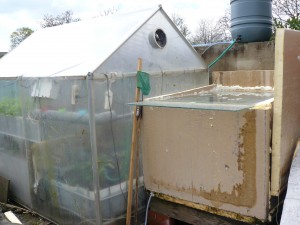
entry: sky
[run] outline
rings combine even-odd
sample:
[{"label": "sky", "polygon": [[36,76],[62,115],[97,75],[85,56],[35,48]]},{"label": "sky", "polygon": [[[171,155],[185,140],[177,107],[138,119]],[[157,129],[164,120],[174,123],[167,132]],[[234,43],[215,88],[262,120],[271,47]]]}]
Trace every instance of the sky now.
[{"label": "sky", "polygon": [[40,24],[45,14],[52,15],[57,15],[68,10],[73,11],[73,16],[77,18],[88,19],[101,15],[106,10],[116,8],[118,12],[127,11],[132,11],[152,7],[161,4],[163,8],[171,18],[171,14],[179,14],[192,32],[195,32],[197,25],[201,19],[212,19],[221,17],[230,6],[229,0],[149,0],[68,0],[0,0],[0,52],[5,52],[10,50],[10,36],[12,32],[21,27],[28,27],[35,31],[41,29]]}]

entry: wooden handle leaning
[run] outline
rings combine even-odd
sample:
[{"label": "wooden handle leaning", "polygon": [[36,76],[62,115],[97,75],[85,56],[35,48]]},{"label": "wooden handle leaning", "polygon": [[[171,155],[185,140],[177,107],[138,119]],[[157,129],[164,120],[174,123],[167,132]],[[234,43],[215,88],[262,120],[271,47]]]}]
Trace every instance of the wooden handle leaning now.
[{"label": "wooden handle leaning", "polygon": [[[138,119],[136,114],[137,110],[137,106],[135,104],[134,109],[132,133],[131,149],[130,160],[129,176],[128,185],[128,193],[127,206],[126,225],[130,225],[131,221],[131,217],[132,199],[132,190],[134,171],[134,165],[135,159],[134,161],[135,156],[136,144],[137,125]],[[140,89],[136,87],[135,96],[135,102],[138,102],[140,97]],[[142,59],[140,58],[139,57],[138,62],[137,70],[140,71],[142,70]]]}]

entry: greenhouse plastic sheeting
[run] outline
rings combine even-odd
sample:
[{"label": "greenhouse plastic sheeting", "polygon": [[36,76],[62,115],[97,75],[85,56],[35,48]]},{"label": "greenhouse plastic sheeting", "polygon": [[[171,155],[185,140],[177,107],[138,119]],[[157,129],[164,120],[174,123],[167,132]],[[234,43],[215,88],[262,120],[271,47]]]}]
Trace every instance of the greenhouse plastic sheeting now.
[{"label": "greenhouse plastic sheeting", "polygon": [[[90,135],[87,86],[85,80],[68,80],[58,79],[45,81],[29,79],[14,81],[1,81],[0,109],[1,135],[0,168],[2,175],[12,180],[12,194],[21,202],[36,210],[41,214],[53,219],[62,224],[76,224],[80,221],[84,222],[95,223],[95,201],[92,164],[92,153],[90,141]],[[114,102],[109,110],[103,110],[107,82],[95,82],[96,96],[103,96],[94,100],[97,107],[95,114],[98,154],[98,169],[100,184],[101,214],[103,221],[113,220],[124,213],[127,195],[125,182],[127,178],[131,135],[129,131],[131,122],[131,111]],[[39,88],[45,88],[50,85],[52,89],[47,97],[39,97]],[[119,97],[116,93],[114,97],[117,101]]]},{"label": "greenhouse plastic sheeting", "polygon": [[[11,180],[11,198],[18,202],[31,208],[40,214],[60,224],[99,224],[98,219],[103,223],[124,219],[126,212],[127,186],[131,140],[132,107],[127,104],[133,101],[136,84],[135,74],[121,76],[122,78],[105,77],[101,79],[29,78],[22,78],[14,80],[0,80],[0,175]],[[166,83],[161,81],[161,76],[155,75],[150,76],[152,90],[150,94],[155,95],[167,93],[169,84],[173,82],[177,84],[176,89],[181,90],[202,84],[201,73],[192,72],[189,74],[185,72],[181,75],[167,76]],[[142,178],[140,178],[139,211],[141,213],[145,205]],[[92,148],[92,135],[96,141],[95,149]],[[91,128],[93,124],[95,128],[94,132],[91,136]],[[89,103],[93,105],[93,112],[90,111]],[[100,197],[100,202],[95,197],[97,192]],[[95,209],[97,204],[100,208],[100,213]],[[183,76],[186,82],[179,83]],[[88,83],[93,84],[89,90]],[[96,152],[97,159],[93,158]],[[97,167],[95,173],[93,166]],[[99,187],[95,181],[99,181]]]},{"label": "greenhouse plastic sheeting", "polygon": [[[113,16],[101,17],[97,19],[91,19],[73,23],[62,26],[58,26],[40,30],[32,34],[31,38],[24,41],[21,48],[17,48],[10,54],[10,58],[4,57],[2,60],[7,64],[7,68],[1,68],[0,74],[5,77],[28,76],[61,76],[86,75],[89,70],[98,68],[100,62],[103,62],[111,54],[139,27],[155,12],[153,9],[139,11],[135,13],[131,13],[123,14],[121,18],[118,16]],[[101,50],[96,50],[100,43],[107,43],[101,45]],[[32,62],[39,66],[32,67]],[[18,67],[12,67],[10,66],[18,64]],[[23,57],[29,54],[32,57]],[[110,29],[113,23],[114,29]],[[45,41],[49,44],[44,45]]]},{"label": "greenhouse plastic sheeting", "polygon": [[[157,71],[193,69],[206,69],[205,63],[183,36],[177,29],[175,25],[171,23],[163,10],[157,7],[130,13],[123,13],[71,23],[39,30],[34,33],[8,54],[1,58],[0,69],[0,77],[57,77],[62,76],[66,77],[81,76],[86,76],[88,72],[100,71],[100,73],[117,72],[132,72],[136,71],[136,64],[131,62],[136,62],[139,57],[143,58],[143,69],[147,71]],[[148,37],[158,28],[163,29],[167,36],[167,44],[163,49],[159,49],[151,45]]]}]

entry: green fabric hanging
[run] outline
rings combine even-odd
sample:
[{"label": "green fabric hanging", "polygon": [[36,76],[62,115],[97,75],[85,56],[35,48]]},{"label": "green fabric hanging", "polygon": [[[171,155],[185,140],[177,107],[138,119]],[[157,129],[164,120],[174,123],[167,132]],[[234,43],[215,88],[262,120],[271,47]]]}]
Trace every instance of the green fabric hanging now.
[{"label": "green fabric hanging", "polygon": [[147,95],[149,94],[151,89],[150,85],[149,74],[141,71],[138,71],[137,74],[137,87],[142,91],[143,95]]}]

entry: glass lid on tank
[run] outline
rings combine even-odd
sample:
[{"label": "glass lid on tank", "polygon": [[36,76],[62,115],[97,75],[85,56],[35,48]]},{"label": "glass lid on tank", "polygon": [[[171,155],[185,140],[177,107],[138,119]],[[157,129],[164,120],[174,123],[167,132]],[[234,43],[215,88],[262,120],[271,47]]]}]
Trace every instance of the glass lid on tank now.
[{"label": "glass lid on tank", "polygon": [[202,87],[182,92],[166,95],[159,96],[147,99],[142,102],[132,103],[133,104],[144,106],[164,107],[175,108],[183,108],[198,109],[213,110],[236,111],[251,108],[257,105],[271,103],[274,99],[274,93],[272,87],[248,87],[232,86],[210,85],[211,86]]}]

